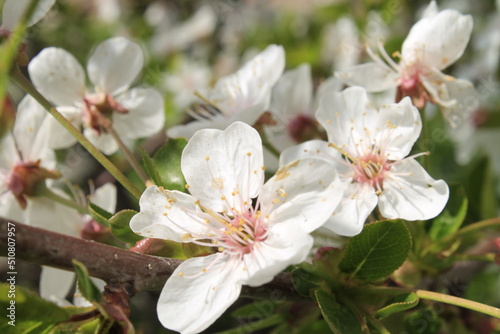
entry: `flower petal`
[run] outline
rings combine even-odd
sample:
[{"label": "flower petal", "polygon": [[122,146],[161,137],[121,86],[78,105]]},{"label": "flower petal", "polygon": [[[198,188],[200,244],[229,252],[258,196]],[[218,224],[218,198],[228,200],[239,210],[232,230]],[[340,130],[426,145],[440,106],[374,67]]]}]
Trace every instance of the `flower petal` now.
[{"label": "flower petal", "polygon": [[115,100],[129,112],[126,114],[113,113],[113,126],[120,137],[132,139],[147,137],[157,133],[163,128],[165,120],[164,105],[163,97],[155,89],[134,88],[121,95]]},{"label": "flower petal", "polygon": [[51,134],[46,126],[46,121],[50,116],[31,96],[26,96],[21,102],[19,106],[15,124],[13,130],[17,148],[20,152],[24,161],[34,161],[41,160],[41,165],[46,168],[55,168],[56,161],[54,152],[49,146],[49,142]]},{"label": "flower petal", "polygon": [[414,107],[409,97],[406,97],[397,104],[382,105],[379,111],[379,116],[377,119],[377,127],[382,130],[376,136],[376,141],[385,145],[385,152],[389,157],[390,160],[399,160],[408,155],[419,136],[422,128],[421,118],[418,109]]},{"label": "flower petal", "polygon": [[90,80],[96,87],[96,90],[115,95],[125,91],[132,83],[142,69],[144,64],[144,55],[141,46],[123,37],[114,37],[105,41],[98,46],[93,53],[88,62],[87,69]]},{"label": "flower petal", "polygon": [[285,71],[272,90],[272,96],[270,110],[282,117],[286,117],[286,115],[296,115],[302,113],[308,113],[311,106],[313,91],[313,86],[311,74],[311,69],[309,64],[305,63],[293,70]]},{"label": "flower petal", "polygon": [[59,305],[63,305],[66,297],[70,291],[73,285],[75,278],[75,274],[72,272],[55,268],[42,266],[39,286],[40,296],[45,299],[55,302]]},{"label": "flower petal", "polygon": [[183,152],[181,160],[181,167],[186,180],[189,185],[189,192],[200,201],[202,205],[215,211],[220,212],[231,207],[241,209],[247,206],[251,199],[256,197],[264,179],[262,144],[258,132],[247,124],[240,122],[235,122],[224,131],[208,129],[198,131],[188,143]]},{"label": "flower petal", "polygon": [[90,195],[89,200],[97,205],[103,209],[111,213],[114,213],[116,209],[117,195],[117,191],[116,186],[112,183],[107,183],[97,188],[93,194]]},{"label": "flower petal", "polygon": [[84,70],[75,57],[65,50],[60,48],[50,47],[43,50],[35,57],[31,61],[28,66],[28,70],[31,78],[34,84],[39,91],[57,106],[71,106],[83,98],[85,91],[85,77]]},{"label": "flower petal", "polygon": [[297,160],[281,168],[263,187],[259,200],[263,215],[269,215],[269,220],[274,224],[288,224],[292,222],[297,223],[305,232],[311,232],[322,225],[330,216],[339,203],[343,195],[344,185],[340,180],[332,164],[322,159],[310,159]]},{"label": "flower petal", "polygon": [[347,187],[344,193],[344,197],[328,221],[322,226],[342,236],[353,236],[360,233],[369,215],[377,205],[378,199],[372,187],[368,185],[364,184],[353,183],[347,182]]},{"label": "flower petal", "polygon": [[434,180],[414,159],[410,158],[401,161],[392,167],[390,176],[384,180],[383,187],[383,191],[379,197],[379,207],[383,216],[390,219],[396,218],[400,218],[413,221],[416,220],[425,220],[433,218],[441,212],[448,201],[449,191],[447,184],[442,180]]},{"label": "flower petal", "polygon": [[238,277],[233,275],[237,262],[227,262],[206,271],[220,254],[215,254],[211,256],[192,258],[182,263],[174,272],[165,285],[159,298],[157,309],[159,320],[166,328],[183,333],[197,333],[201,332],[213,323],[238,298],[241,290],[241,284],[236,281]]},{"label": "flower petal", "polygon": [[310,253],[313,243],[313,238],[307,233],[296,223],[286,223],[282,224],[276,224],[270,227],[268,231],[268,236],[266,240],[256,245],[252,253],[246,254],[243,258],[244,267],[239,270],[244,269],[244,275],[242,279],[243,284],[251,286],[259,286],[269,282],[278,274],[290,265],[297,264],[305,260]]},{"label": "flower petal", "polygon": [[329,94],[325,94],[320,101],[320,105],[316,113],[316,117],[321,124],[326,130],[329,141],[340,147],[348,149],[350,154],[359,155],[354,151],[360,142],[366,141],[367,146],[371,144],[375,137],[381,129],[377,129],[378,112],[368,99],[366,91],[360,87],[355,86],[346,89],[339,93],[333,92]]},{"label": "flower petal", "polygon": [[402,61],[408,64],[419,61],[430,67],[433,67],[440,70],[444,69],[461,57],[469,41],[473,26],[473,21],[471,15],[464,15],[456,10],[450,9],[446,9],[433,16],[421,18],[411,29],[402,46]]},{"label": "flower petal", "polygon": [[[32,0],[6,0],[3,7],[2,16],[2,26],[10,31],[12,31],[17,23],[18,23],[30,4]],[[37,6],[28,23],[28,27],[33,25],[43,18],[47,12],[48,12],[55,2],[55,0],[40,0]]]},{"label": "flower petal", "polygon": [[139,235],[146,237],[156,238],[170,240],[178,242],[189,242],[195,239],[203,238],[210,231],[208,226],[202,218],[203,214],[199,208],[195,203],[196,199],[189,195],[176,191],[170,191],[154,186],[150,186],[144,192],[139,200],[140,212],[131,219],[130,226],[133,231]]},{"label": "flower petal", "polygon": [[106,155],[110,155],[114,153],[118,150],[118,146],[115,140],[111,135],[104,133],[99,134],[93,129],[89,128],[85,128],[83,133],[86,138],[98,149]]},{"label": "flower petal", "polygon": [[398,86],[399,78],[399,73],[398,73],[386,66],[376,63],[364,63],[366,64],[361,64],[344,71],[336,71],[335,76],[347,84],[353,86],[357,85],[365,88],[369,92],[380,92]]},{"label": "flower petal", "polygon": [[277,81],[283,72],[285,65],[285,58],[283,46],[271,45],[256,56],[235,73],[219,79],[212,90],[208,94],[207,98],[214,103],[216,107],[228,117],[248,109],[252,109],[254,113],[262,113],[269,105],[269,101],[272,87]]}]

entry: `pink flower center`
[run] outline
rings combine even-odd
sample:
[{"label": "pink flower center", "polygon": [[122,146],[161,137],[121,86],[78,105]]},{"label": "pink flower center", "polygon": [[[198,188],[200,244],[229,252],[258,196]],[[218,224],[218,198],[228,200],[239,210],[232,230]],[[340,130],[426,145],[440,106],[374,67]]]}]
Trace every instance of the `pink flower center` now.
[{"label": "pink flower center", "polygon": [[382,191],[383,187],[383,182],[385,175],[385,173],[391,169],[391,162],[385,158],[378,154],[371,153],[358,159],[354,162],[354,181],[361,183],[367,183],[371,186],[378,191]]},{"label": "pink flower center", "polygon": [[40,166],[40,160],[33,162],[23,162],[16,165],[11,171],[7,179],[7,188],[14,196],[18,202],[21,208],[25,209],[27,205],[26,197],[35,196],[38,188],[47,178],[56,179],[60,177],[60,172],[48,170]]},{"label": "pink flower center", "polygon": [[83,99],[84,103],[83,114],[83,119],[86,126],[95,130],[99,134],[104,131],[105,133],[111,125],[111,117],[114,111],[125,115],[129,111],[119,104],[113,97],[106,93],[95,93],[86,95]]},{"label": "pink flower center", "polygon": [[321,139],[322,137],[318,127],[318,123],[315,119],[308,115],[302,114],[297,114],[287,125],[287,129],[290,137],[298,143],[314,139]]},{"label": "pink flower center", "polygon": [[265,240],[267,236],[266,229],[263,225],[260,218],[260,212],[258,211],[255,213],[248,213],[243,215],[239,215],[235,217],[229,222],[224,225],[226,225],[221,234],[214,239],[214,243],[219,246],[219,251],[227,250],[232,253],[238,253],[241,255],[251,253],[255,244]]},{"label": "pink flower center", "polygon": [[427,101],[434,103],[434,102],[421,80],[421,76],[426,75],[423,73],[427,70],[419,63],[414,63],[406,66],[408,67],[403,67],[403,72],[401,73],[400,84],[397,89],[396,103],[397,102],[401,101],[404,97],[409,96],[412,100],[413,104],[420,109],[424,107]]}]

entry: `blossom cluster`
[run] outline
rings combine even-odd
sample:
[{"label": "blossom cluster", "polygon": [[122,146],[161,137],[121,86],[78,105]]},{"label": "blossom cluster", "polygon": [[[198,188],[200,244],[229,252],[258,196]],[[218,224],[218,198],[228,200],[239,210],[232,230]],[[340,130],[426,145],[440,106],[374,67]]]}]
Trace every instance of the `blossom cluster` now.
[{"label": "blossom cluster", "polygon": [[[139,140],[159,134],[173,140],[183,138],[188,139],[180,158],[180,169],[185,180],[185,190],[170,188],[155,182],[149,169],[138,204],[139,212],[132,217],[128,227],[140,237],[201,246],[208,252],[183,261],[168,279],[160,295],[157,307],[158,317],[163,327],[183,333],[198,333],[208,328],[238,299],[243,286],[262,286],[289,267],[310,260],[324,235],[340,240],[360,234],[367,223],[389,219],[424,221],[437,217],[444,209],[450,196],[449,186],[444,180],[433,178],[421,164],[430,153],[420,143],[430,105],[438,105],[451,130],[464,126],[459,121],[472,112],[473,83],[442,73],[463,55],[473,29],[472,17],[453,9],[439,10],[433,0],[409,32],[399,52],[389,56],[380,41],[367,46],[367,53],[374,62],[358,64],[361,52],[351,52],[351,59],[335,59],[336,71],[316,86],[308,63],[287,71],[285,47],[272,44],[248,57],[246,62],[233,73],[222,75],[211,86],[205,66],[183,59],[182,71],[197,70],[194,82],[172,76],[165,79],[164,88],[177,92],[173,102],[186,110],[190,121],[173,125],[166,117],[164,93],[145,85],[133,87],[147,61],[143,46],[127,37],[112,37],[101,42],[91,53],[85,70],[77,58],[63,48],[49,47],[42,50],[28,62],[27,73],[37,94],[27,95],[18,103],[14,127],[0,138],[0,216],[75,237],[97,240],[110,231],[89,215],[88,204],[97,205],[102,211],[115,213],[117,205],[117,190],[113,184],[102,182],[87,197],[58,170],[57,154],[85,141],[106,156],[134,156],[131,152]],[[167,54],[208,34],[214,29],[216,19],[209,7],[202,6],[190,21],[172,28],[169,35],[154,34],[152,53]],[[74,275],[52,268],[44,268],[40,281],[40,296],[62,304],[73,283]],[[6,39],[30,2],[6,0],[0,35]],[[54,1],[40,1],[28,24],[34,24],[48,12]],[[339,20],[337,36],[351,36],[355,27],[349,21]],[[147,15],[160,32],[160,11],[153,10]],[[55,115],[59,115],[69,123],[63,127]],[[70,126],[78,130],[80,137],[69,131]],[[64,222],[57,222],[53,217],[64,217]]]}]

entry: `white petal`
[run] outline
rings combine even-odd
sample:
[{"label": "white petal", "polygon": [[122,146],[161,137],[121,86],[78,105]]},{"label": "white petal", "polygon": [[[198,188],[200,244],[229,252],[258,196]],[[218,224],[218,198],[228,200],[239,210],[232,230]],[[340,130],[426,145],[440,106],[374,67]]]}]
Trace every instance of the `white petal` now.
[{"label": "white petal", "polygon": [[322,226],[342,236],[353,236],[360,233],[369,215],[373,210],[376,207],[378,199],[373,188],[368,185],[363,185],[356,183],[349,183],[344,193],[344,197],[328,221]]},{"label": "white petal", "polygon": [[155,89],[134,88],[121,95],[116,99],[119,104],[129,111],[125,114],[113,113],[113,126],[120,137],[134,139],[147,137],[157,133],[163,128],[165,120],[164,105],[163,97]]},{"label": "white petal", "polygon": [[452,127],[464,122],[467,117],[475,110],[479,107],[479,101],[472,83],[466,80],[457,79],[453,77],[445,75],[439,72],[437,72],[422,82],[435,101],[440,104],[443,117],[449,122]]},{"label": "white petal", "polygon": [[280,156],[280,166],[284,166],[289,164],[297,160],[309,158],[322,159],[326,161],[332,161],[332,157],[340,157],[340,153],[328,146],[328,142],[320,140],[311,140],[289,148],[282,152]]},{"label": "white petal", "polygon": [[349,85],[353,86],[355,85],[363,87],[369,92],[378,92],[387,90],[398,85],[400,75],[396,72],[388,67],[377,63],[364,63],[366,64],[357,65],[345,71],[336,71],[335,76]]},{"label": "white petal", "polygon": [[43,168],[55,168],[55,156],[53,151],[49,146],[49,142],[51,134],[45,122],[50,115],[30,96],[26,96],[20,103],[13,131],[17,147],[21,154],[24,161],[34,161],[41,160]]},{"label": "white petal", "polygon": [[[2,16],[2,26],[10,31],[12,31],[17,23],[18,23],[30,4],[32,0],[6,0],[3,7]],[[28,22],[28,26],[34,25],[36,23],[48,12],[55,2],[55,0],[40,0],[33,14]]]},{"label": "white petal", "polygon": [[293,222],[301,226],[304,231],[310,232],[321,226],[330,216],[341,200],[343,195],[344,185],[340,180],[332,164],[320,159],[302,159],[291,163],[281,168],[264,186],[259,199],[262,209],[262,214],[268,215],[273,224],[284,224]]},{"label": "white petal", "polygon": [[285,71],[272,90],[272,96],[270,110],[283,117],[286,115],[294,115],[302,113],[308,113],[311,105],[313,90],[313,86],[311,74],[311,69],[309,64],[303,64],[293,70]]},{"label": "white petal", "polygon": [[116,186],[112,183],[106,183],[97,189],[94,193],[90,195],[90,202],[94,203],[103,209],[111,213],[115,213],[117,198],[117,191]]},{"label": "white petal", "polygon": [[321,83],[320,84],[317,88],[316,94],[313,105],[315,110],[319,107],[319,103],[323,95],[332,93],[333,92],[340,92],[343,88],[344,84],[341,80],[333,76],[330,77]]},{"label": "white petal", "polygon": [[105,41],[98,46],[93,53],[88,62],[87,69],[90,80],[96,87],[97,90],[114,95],[118,94],[126,90],[132,83],[142,69],[144,64],[144,55],[141,46],[123,37],[114,37]]},{"label": "white petal", "polygon": [[418,21],[412,28],[402,46],[402,59],[405,63],[410,64],[416,61],[420,61],[427,66],[436,68],[441,70],[447,67],[461,57],[469,41],[473,26],[472,16],[468,15],[464,15],[457,11],[452,9],[446,9],[431,17],[425,17]]},{"label": "white petal", "polygon": [[250,202],[252,198],[256,197],[263,181],[264,176],[262,146],[260,137],[257,131],[245,123],[237,122],[231,125],[224,131],[208,129],[198,131],[188,143],[183,152],[181,160],[181,167],[186,180],[190,187],[188,191],[206,207],[218,212],[230,207],[243,208],[245,201]]},{"label": "white petal", "polygon": [[43,95],[58,106],[70,106],[79,101],[83,98],[85,91],[85,75],[82,67],[78,62],[76,58],[65,50],[60,48],[50,47],[43,50],[35,57],[31,61],[28,66],[28,71],[33,82]]},{"label": "white petal", "polygon": [[384,129],[377,128],[377,121],[379,116],[377,111],[368,99],[366,92],[363,88],[355,86],[346,89],[339,93],[334,92],[324,95],[320,102],[320,106],[317,111],[316,117],[321,124],[327,131],[329,141],[340,147],[345,147],[352,154],[356,156],[355,150],[359,143],[364,141],[366,145],[370,145],[377,134]]},{"label": "white petal", "polygon": [[422,18],[430,18],[438,14],[439,10],[437,4],[435,0],[432,0],[426,8],[422,14]]},{"label": "white petal", "polygon": [[170,191],[154,186],[149,186],[142,195],[139,202],[140,208],[140,212],[131,219],[130,226],[133,231],[141,236],[155,238],[170,240],[178,242],[189,242],[195,239],[203,238],[210,231],[208,226],[204,220],[200,208],[195,204],[196,199],[189,195],[176,191]]},{"label": "white petal", "polygon": [[[27,208],[25,210],[25,223],[34,226],[67,235],[77,237],[79,236],[82,223],[82,216],[75,210],[42,197],[32,197],[28,202]],[[63,192],[57,189],[50,189],[54,192],[63,197],[68,197]]]},{"label": "white petal", "polygon": [[[25,224],[25,213],[26,211],[21,208],[13,194],[9,191],[4,193],[0,194],[0,216],[5,219],[17,221]],[[4,191],[6,188],[0,190]],[[29,199],[28,202],[29,204]]]},{"label": "white petal", "polygon": [[[187,334],[201,332],[213,323],[238,298],[241,290],[241,284],[237,283],[237,277],[233,273],[236,262],[229,262],[203,272],[201,270],[209,268],[215,257],[219,257],[220,253],[209,256],[188,259],[176,269],[165,285],[159,298],[157,309],[159,320],[166,328]],[[197,277],[188,278],[197,274]]]},{"label": "white petal", "polygon": [[244,255],[243,259],[244,267],[244,275],[242,283],[251,286],[259,286],[269,282],[278,274],[284,270],[290,265],[297,264],[305,260],[310,253],[313,243],[313,238],[307,233],[302,230],[298,224],[292,223],[288,224],[276,224],[270,227],[268,231],[268,236],[266,240],[256,245],[252,253]]},{"label": "white petal", "polygon": [[7,187],[8,177],[13,167],[19,163],[21,159],[17,150],[13,136],[7,133],[0,141],[0,200],[2,195],[6,191]]},{"label": "white petal", "polygon": [[186,124],[174,126],[167,129],[166,133],[168,137],[173,138],[183,138],[190,139],[198,130],[205,129],[216,129],[223,130],[229,126],[232,122],[231,119],[222,114],[217,114],[217,115],[209,119],[192,121]]},{"label": "white petal", "polygon": [[75,279],[75,274],[72,272],[54,268],[42,266],[42,268],[39,285],[40,295],[43,299],[54,301],[59,304],[64,304],[63,302],[70,291]]},{"label": "white petal", "polygon": [[400,218],[413,221],[416,220],[425,220],[433,218],[441,212],[448,201],[449,191],[447,184],[442,180],[435,180],[429,176],[427,172],[413,159],[405,159],[391,168],[391,176],[384,181],[383,186],[384,190],[379,197],[379,207],[383,216],[390,219],[396,218]]},{"label": "white petal", "polygon": [[[45,118],[45,120],[41,127],[45,127],[47,132],[49,133],[48,146],[53,149],[60,149],[67,148],[73,145],[77,142],[76,138],[66,129],[53,117],[50,115]],[[81,111],[79,108],[71,107],[60,107],[56,109],[70,122],[78,129],[80,128],[82,121],[81,115]]]},{"label": "white petal", "polygon": [[98,149],[106,155],[110,155],[114,153],[118,150],[118,146],[115,140],[111,135],[104,133],[99,134],[93,129],[89,128],[85,128],[83,133],[86,138]]},{"label": "white petal", "polygon": [[418,109],[413,106],[409,97],[406,97],[397,104],[382,105],[379,111],[379,116],[377,120],[377,125],[382,130],[376,135],[377,142],[385,144],[385,152],[389,157],[390,160],[399,160],[408,155],[419,136],[422,128],[421,118]]},{"label": "white petal", "polygon": [[250,108],[256,113],[263,113],[268,106],[272,87],[277,81],[283,72],[285,64],[284,48],[276,45],[270,45],[263,51],[256,56],[235,73],[219,79],[213,88],[206,97],[216,105],[218,109],[229,117]]}]

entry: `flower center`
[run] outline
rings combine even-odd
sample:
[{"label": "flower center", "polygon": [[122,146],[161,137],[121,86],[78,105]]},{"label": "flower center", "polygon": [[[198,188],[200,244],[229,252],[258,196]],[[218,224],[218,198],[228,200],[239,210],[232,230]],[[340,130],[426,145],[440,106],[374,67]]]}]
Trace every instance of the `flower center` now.
[{"label": "flower center", "polygon": [[324,139],[318,127],[317,121],[308,115],[302,114],[298,114],[288,123],[287,127],[290,137],[298,143],[299,143],[314,139]]},{"label": "flower center", "polygon": [[434,103],[434,101],[425,87],[422,83],[421,78],[425,69],[420,63],[416,62],[408,65],[403,65],[402,71],[400,80],[400,84],[397,89],[396,102],[401,101],[404,97],[408,96],[412,99],[412,103],[418,108],[420,109],[424,107],[427,101]]},{"label": "flower center", "polygon": [[367,183],[373,187],[379,194],[383,189],[383,181],[385,176],[385,172],[389,171],[391,168],[391,163],[381,156],[382,155],[372,153],[360,158],[355,161],[354,166],[354,181],[361,183]]},{"label": "flower center", "polygon": [[113,97],[106,93],[95,93],[86,95],[83,99],[84,103],[83,112],[83,119],[87,127],[94,129],[99,134],[107,131],[111,125],[111,117],[114,111],[124,115],[129,111],[119,104]]},{"label": "flower center", "polygon": [[7,188],[15,197],[21,207],[25,209],[27,205],[26,197],[36,196],[38,188],[41,184],[44,184],[44,180],[49,178],[52,179],[56,179],[60,177],[60,173],[56,171],[48,170],[40,166],[40,160],[33,162],[24,162],[17,165],[12,169],[7,179]]}]

